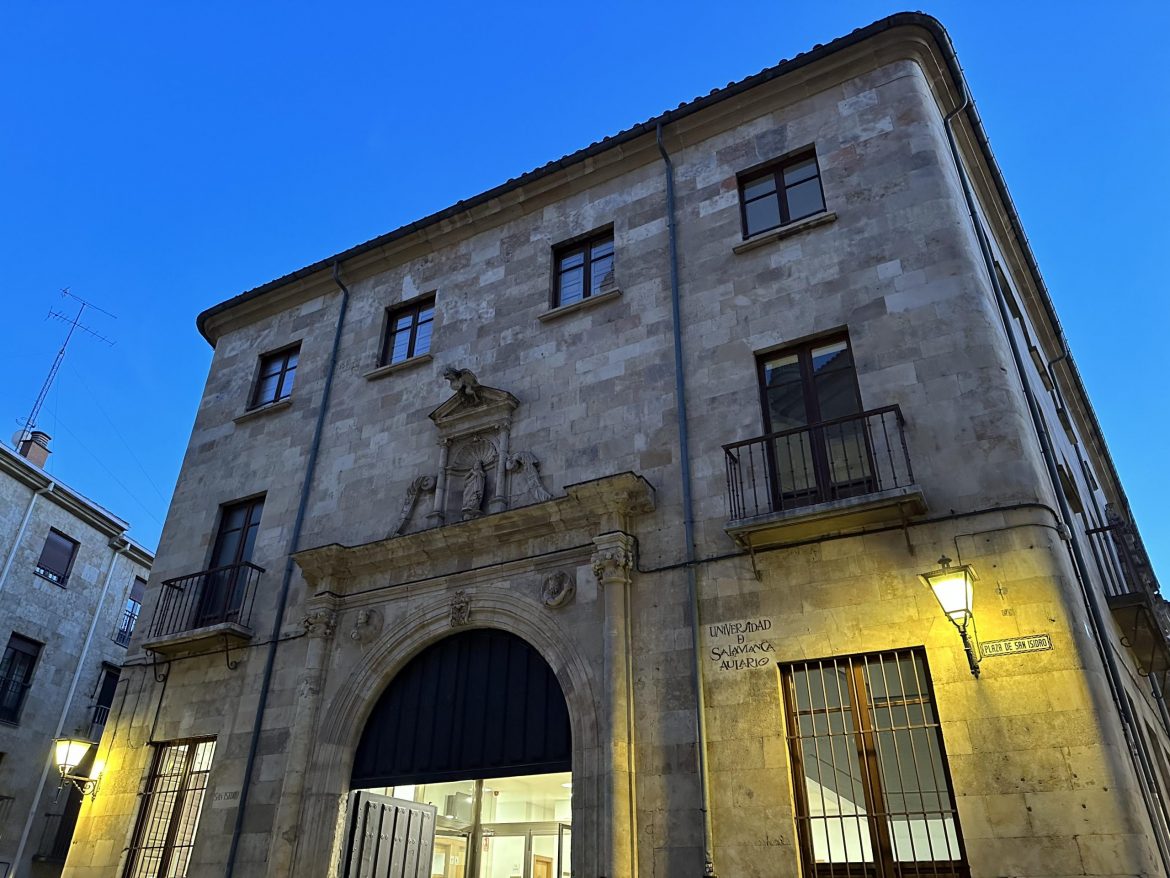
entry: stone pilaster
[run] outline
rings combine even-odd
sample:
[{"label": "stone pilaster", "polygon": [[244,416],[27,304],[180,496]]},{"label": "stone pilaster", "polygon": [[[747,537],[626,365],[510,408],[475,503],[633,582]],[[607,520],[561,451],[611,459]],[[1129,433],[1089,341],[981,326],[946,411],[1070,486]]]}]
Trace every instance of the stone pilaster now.
[{"label": "stone pilaster", "polygon": [[637,867],[633,713],[629,596],[635,560],[635,543],[633,537],[621,530],[598,535],[593,541],[596,547],[592,560],[592,570],[603,593],[605,616],[603,632],[604,680],[603,723],[607,732],[603,734],[602,771],[602,804],[599,827],[602,836],[600,874],[612,878],[635,875]]},{"label": "stone pilaster", "polygon": [[307,639],[305,667],[299,682],[296,712],[293,721],[282,789],[270,844],[267,875],[275,877],[291,875],[296,851],[297,830],[320,704],[325,672],[337,622],[337,613],[330,607],[320,606],[310,610],[303,621]]}]

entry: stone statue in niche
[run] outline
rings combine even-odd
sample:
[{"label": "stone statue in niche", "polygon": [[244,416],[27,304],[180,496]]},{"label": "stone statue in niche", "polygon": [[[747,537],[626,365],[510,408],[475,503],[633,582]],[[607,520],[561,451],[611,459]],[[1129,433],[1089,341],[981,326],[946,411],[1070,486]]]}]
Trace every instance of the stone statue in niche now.
[{"label": "stone statue in niche", "polygon": [[464,485],[462,497],[462,519],[467,520],[481,516],[486,482],[486,475],[483,460],[476,458],[464,478]]}]

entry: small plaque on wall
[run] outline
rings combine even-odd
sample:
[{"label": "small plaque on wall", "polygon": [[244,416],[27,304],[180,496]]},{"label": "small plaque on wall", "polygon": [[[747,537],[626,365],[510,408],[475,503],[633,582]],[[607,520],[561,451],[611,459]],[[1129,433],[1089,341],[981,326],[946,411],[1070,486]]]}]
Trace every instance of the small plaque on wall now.
[{"label": "small plaque on wall", "polygon": [[984,642],[980,646],[980,651],[984,657],[1002,656],[1050,650],[1053,649],[1050,633],[1044,633]]}]

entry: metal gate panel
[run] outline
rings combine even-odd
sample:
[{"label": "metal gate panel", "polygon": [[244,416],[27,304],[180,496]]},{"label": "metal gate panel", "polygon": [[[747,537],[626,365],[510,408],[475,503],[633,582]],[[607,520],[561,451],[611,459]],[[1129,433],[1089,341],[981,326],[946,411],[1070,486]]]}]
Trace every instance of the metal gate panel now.
[{"label": "metal gate panel", "polygon": [[349,810],[350,820],[349,845],[346,858],[345,878],[430,878],[435,832],[436,806],[392,798],[363,791],[356,791],[350,794]]}]

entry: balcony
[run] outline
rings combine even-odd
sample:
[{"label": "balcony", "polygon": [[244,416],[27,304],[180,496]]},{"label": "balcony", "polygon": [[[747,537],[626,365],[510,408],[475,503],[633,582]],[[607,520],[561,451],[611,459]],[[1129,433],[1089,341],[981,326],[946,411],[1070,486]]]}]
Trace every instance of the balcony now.
[{"label": "balcony", "polygon": [[264,569],[249,563],[242,563],[217,568],[165,581],[162,585],[162,593],[143,647],[165,657],[205,650],[213,646],[231,647],[241,645],[252,639],[254,633],[250,625],[250,615],[256,591]]},{"label": "balcony", "polygon": [[904,433],[904,418],[896,405],[725,445],[728,521],[724,529],[741,547],[754,549],[797,543],[823,536],[904,522],[927,511],[924,496],[914,479]]},{"label": "balcony", "polygon": [[1140,674],[1152,678],[1159,692],[1164,692],[1170,668],[1170,641],[1167,636],[1170,626],[1170,608],[1160,594],[1158,585],[1140,542],[1130,527],[1116,516],[1110,516],[1110,524],[1086,530],[1110,612],[1119,629],[1122,644],[1129,649]]}]

